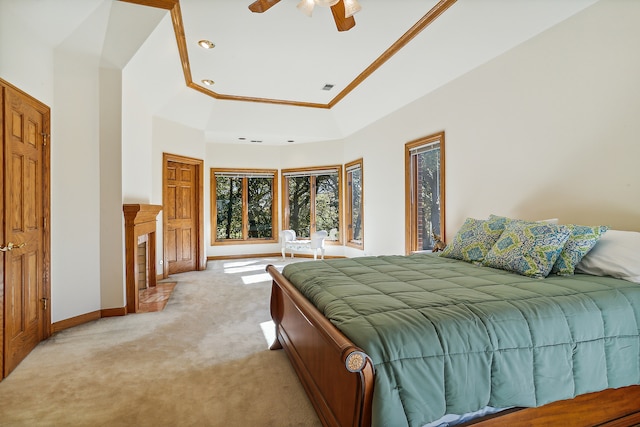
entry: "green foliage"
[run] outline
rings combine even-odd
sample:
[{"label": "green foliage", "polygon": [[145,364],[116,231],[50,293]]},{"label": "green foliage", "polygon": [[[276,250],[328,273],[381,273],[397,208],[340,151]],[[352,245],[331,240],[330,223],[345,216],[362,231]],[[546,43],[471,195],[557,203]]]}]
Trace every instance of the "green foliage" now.
[{"label": "green foliage", "polygon": [[422,215],[422,234],[423,250],[432,249],[435,242],[433,238],[433,233],[440,235],[440,148],[438,148],[421,153],[417,155],[417,172],[418,194],[418,213]]},{"label": "green foliage", "polygon": [[[334,228],[339,229],[339,184],[337,174],[327,174],[329,175],[288,177],[288,184],[289,192],[288,196],[289,208],[289,227],[296,232],[297,237],[307,238],[315,231],[324,230],[328,231]],[[311,188],[315,189],[314,199],[315,203],[312,210]],[[312,212],[316,214],[312,219]]]},{"label": "green foliage", "polygon": [[288,178],[289,200],[289,228],[295,231],[297,236],[302,237],[310,237],[311,211],[310,196],[311,180],[311,176],[297,176]]},{"label": "green foliage", "polygon": [[249,178],[248,184],[248,203],[249,235],[250,238],[269,238],[273,236],[272,223],[273,216],[272,214],[273,192],[273,179],[269,178]]},{"label": "green foliage", "polygon": [[316,204],[315,208],[316,218],[316,231],[323,230],[329,231],[333,228],[339,228],[339,200],[338,175],[321,175],[316,178]]},{"label": "green foliage", "polygon": [[362,173],[361,169],[357,169],[350,172],[351,182],[351,206],[352,236],[353,240],[362,240],[362,232],[361,228],[362,222],[362,211],[361,207],[362,199]]},{"label": "green foliage", "polygon": [[[216,205],[217,223],[216,238],[220,240],[231,239],[243,239],[243,229],[248,229],[248,238],[269,238],[273,237],[272,221],[273,217],[273,178],[239,177],[231,177],[217,176],[216,181],[216,193],[217,201]],[[243,182],[246,182],[247,194],[247,212],[248,224],[243,224]]]}]

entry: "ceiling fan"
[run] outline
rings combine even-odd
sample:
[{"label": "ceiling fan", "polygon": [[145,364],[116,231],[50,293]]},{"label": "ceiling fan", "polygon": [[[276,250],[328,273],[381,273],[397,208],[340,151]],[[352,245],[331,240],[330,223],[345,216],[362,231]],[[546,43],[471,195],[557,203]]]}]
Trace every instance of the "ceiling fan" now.
[{"label": "ceiling fan", "polygon": [[[362,8],[356,0],[302,0],[298,3],[297,8],[310,17],[315,5],[330,7],[336,24],[338,31],[347,31],[355,26],[355,20],[352,16]],[[255,13],[263,13],[281,0],[257,0],[248,6],[250,10]]]}]

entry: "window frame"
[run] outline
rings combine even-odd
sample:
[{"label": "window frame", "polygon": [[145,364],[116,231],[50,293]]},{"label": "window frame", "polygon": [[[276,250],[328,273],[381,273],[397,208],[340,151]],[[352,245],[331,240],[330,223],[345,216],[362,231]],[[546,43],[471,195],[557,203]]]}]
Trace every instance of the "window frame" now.
[{"label": "window frame", "polygon": [[[345,176],[346,174],[345,184],[346,188],[345,193],[345,198],[346,202],[345,206],[346,232],[346,245],[352,247],[362,250],[364,249],[364,176],[363,159],[361,158],[345,164]],[[353,207],[352,172],[355,170],[360,170],[360,218],[361,240],[354,240],[353,217]]]},{"label": "window frame", "polygon": [[[314,177],[321,174],[324,171],[336,172],[338,176],[338,224],[339,228],[337,241],[324,239],[326,244],[338,244],[342,245],[343,227],[343,214],[344,210],[343,203],[342,174],[342,165],[330,165],[328,166],[320,166],[296,168],[284,169],[281,170],[281,187],[282,218],[282,230],[290,229],[290,220],[288,176],[309,176]],[[310,228],[310,235],[316,231],[315,208],[315,191],[311,191],[310,198],[311,211]],[[315,183],[311,182],[312,190],[315,190]],[[297,238],[310,238],[306,236],[297,236]]]},{"label": "window frame", "polygon": [[415,182],[417,178],[414,174],[416,159],[413,153],[420,148],[439,143],[440,155],[439,187],[440,197],[440,235],[444,241],[445,235],[445,159],[445,132],[443,131],[415,140],[405,143],[405,253],[408,255],[415,252],[422,252],[423,250],[418,248],[418,223],[417,206],[415,202],[417,199],[417,183]]},{"label": "window frame", "polygon": [[[210,213],[211,235],[211,246],[226,245],[251,244],[271,244],[279,242],[278,217],[278,169],[229,168],[210,168],[210,196],[211,202]],[[236,175],[243,178],[242,190],[242,227],[243,239],[227,239],[221,240],[217,239],[217,186],[216,173],[228,175]],[[272,189],[272,193],[271,224],[273,232],[271,238],[263,238],[249,237],[248,204],[248,179],[252,175],[269,175],[273,178]]]}]

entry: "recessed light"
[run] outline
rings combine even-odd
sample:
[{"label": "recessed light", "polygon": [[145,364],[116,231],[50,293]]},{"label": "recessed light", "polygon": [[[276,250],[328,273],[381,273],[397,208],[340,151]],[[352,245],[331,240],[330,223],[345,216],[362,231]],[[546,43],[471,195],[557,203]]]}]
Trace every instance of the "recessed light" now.
[{"label": "recessed light", "polygon": [[207,79],[203,79],[202,82],[205,85],[210,86],[214,85],[215,82],[213,80]]},{"label": "recessed light", "polygon": [[207,49],[211,49],[215,47],[215,44],[212,42],[208,40],[203,40],[205,39],[198,41],[198,43],[202,48]]}]

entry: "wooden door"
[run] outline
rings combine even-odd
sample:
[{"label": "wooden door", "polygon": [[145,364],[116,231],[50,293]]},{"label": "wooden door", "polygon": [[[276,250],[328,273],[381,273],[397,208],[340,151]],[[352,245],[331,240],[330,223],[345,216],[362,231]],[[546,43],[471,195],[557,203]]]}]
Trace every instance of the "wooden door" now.
[{"label": "wooden door", "polygon": [[165,178],[163,216],[165,223],[165,232],[164,239],[167,274],[171,274],[199,270],[199,249],[200,231],[199,227],[201,212],[199,208],[200,189],[199,168],[202,166],[187,159],[165,158],[165,167],[164,174]]},{"label": "wooden door", "polygon": [[4,292],[4,345],[3,376],[7,376],[38,343],[50,335],[50,313],[48,304],[50,292],[48,268],[48,233],[46,229],[49,205],[48,149],[46,145],[49,131],[49,109],[25,94],[0,81],[3,91],[4,114],[3,121],[3,173],[4,205],[1,210],[4,217],[1,246],[4,268],[2,277]]}]

